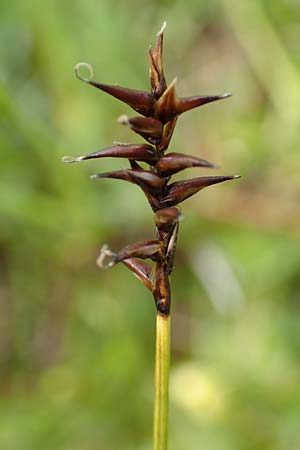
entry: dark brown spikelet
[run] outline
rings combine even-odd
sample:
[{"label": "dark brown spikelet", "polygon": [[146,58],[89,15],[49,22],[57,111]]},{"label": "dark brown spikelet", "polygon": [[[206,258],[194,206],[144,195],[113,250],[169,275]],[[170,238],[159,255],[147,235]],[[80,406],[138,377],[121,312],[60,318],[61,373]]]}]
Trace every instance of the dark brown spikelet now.
[{"label": "dark brown spikelet", "polygon": [[128,245],[124,248],[116,255],[115,259],[116,263],[130,258],[151,259],[155,261],[157,260],[157,256],[161,250],[161,246],[158,240],[151,240],[149,241],[141,242],[133,244]]},{"label": "dark brown spikelet", "polygon": [[148,264],[135,258],[128,258],[123,260],[122,259],[122,263],[134,273],[143,283],[148,289],[152,291],[151,275],[152,269]]},{"label": "dark brown spikelet", "polygon": [[240,177],[235,175],[236,176],[217,176],[199,177],[194,179],[175,182],[168,186],[167,194],[161,201],[162,204],[169,206],[174,206],[182,202],[206,187],[209,186],[226,181],[234,179]]},{"label": "dark brown spikelet", "polygon": [[153,52],[150,46],[149,51],[149,60],[150,70],[149,68],[150,75],[151,91],[156,100],[160,97],[167,88],[166,80],[165,79],[164,74],[162,57],[163,47],[163,36],[164,30],[166,26],[166,22],[165,21],[162,27],[157,36],[158,37],[156,46]]},{"label": "dark brown spikelet", "polygon": [[121,124],[129,126],[132,130],[141,136],[150,143],[156,145],[161,141],[163,133],[163,127],[162,123],[158,120],[150,117],[137,117],[129,118],[125,115],[121,116],[117,121]]},{"label": "dark brown spikelet", "polygon": [[[108,157],[128,159],[130,168],[92,175],[91,178],[110,178],[124,180],[137,185],[141,188],[148,200],[154,213],[154,220],[156,231],[156,239],[140,242],[126,246],[118,253],[113,253],[104,245],[97,262],[100,267],[111,267],[120,262],[132,271],[152,293],[158,313],[164,316],[169,315],[171,299],[169,277],[173,269],[179,224],[181,213],[177,205],[206,187],[240,177],[238,175],[228,176],[206,176],[173,182],[169,181],[172,175],[190,167],[217,168],[214,164],[195,156],[172,152],[165,155],[175,128],[179,116],[185,112],[206,104],[230,97],[231,94],[215,95],[203,95],[188,97],[178,97],[176,93],[176,77],[168,86],[165,79],[162,59],[163,49],[163,37],[166,24],[165,23],[158,34],[156,46],[149,49],[150,92],[121,87],[117,85],[108,85],[93,81],[92,67],[85,63],[78,64],[75,68],[76,75],[81,80],[125,103],[141,115],[134,117],[121,116],[117,121],[121,124],[126,125],[134,132],[146,140],[148,144],[119,144],[79,157],[64,157],[63,162],[73,162]],[[84,66],[90,73],[88,78],[81,76],[79,72]],[[138,162],[149,164],[149,169],[145,169]],[[150,265],[143,260],[150,259]]]},{"label": "dark brown spikelet", "polygon": [[152,172],[141,169],[124,169],[122,170],[105,173],[96,174],[91,176],[91,178],[111,178],[124,180],[138,185],[143,189],[147,190],[151,193],[159,193],[164,190],[166,184],[165,180]]},{"label": "dark brown spikelet", "polygon": [[203,159],[197,158],[198,157],[173,152],[163,156],[157,161],[156,167],[159,173],[164,176],[169,176],[174,174],[187,168],[194,167],[199,167],[214,168],[217,166]]},{"label": "dark brown spikelet", "polygon": [[64,161],[69,163],[78,162],[85,160],[102,158],[107,157],[123,158],[136,160],[154,164],[158,159],[156,150],[152,146],[145,144],[140,144],[136,145],[132,144],[119,144],[114,146],[82,156],[74,158],[70,158],[66,157]]}]

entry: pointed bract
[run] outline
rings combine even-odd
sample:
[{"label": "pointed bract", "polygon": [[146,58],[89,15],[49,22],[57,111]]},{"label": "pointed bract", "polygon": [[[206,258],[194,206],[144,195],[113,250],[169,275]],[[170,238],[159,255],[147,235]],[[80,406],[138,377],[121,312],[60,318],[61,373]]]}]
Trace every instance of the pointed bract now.
[{"label": "pointed bract", "polygon": [[145,91],[140,90],[136,90],[115,85],[108,85],[96,82],[92,80],[88,82],[95,87],[109,94],[130,106],[133,109],[137,112],[145,116],[151,116],[153,112],[154,100],[152,95]]},{"label": "pointed bract", "polygon": [[155,212],[162,208],[159,198],[159,194],[157,197],[154,192],[153,194],[148,191],[150,190],[143,189],[143,191],[154,213]]},{"label": "pointed bract", "polygon": [[116,262],[119,262],[129,258],[133,258],[148,259],[157,260],[157,255],[161,249],[161,244],[156,240],[148,240],[150,241],[139,242],[134,244],[128,245],[121,250],[115,257]]},{"label": "pointed bract", "polygon": [[177,113],[180,114],[195,108],[203,105],[209,103],[230,97],[232,93],[227,93],[222,95],[206,96],[196,96],[180,98],[177,100],[176,109]]},{"label": "pointed bract", "polygon": [[154,106],[154,114],[162,123],[166,123],[181,114],[195,108],[203,105],[209,103],[230,97],[231,96],[230,92],[222,95],[206,96],[195,96],[179,98],[176,96],[175,86],[177,79],[175,78],[172,82],[167,88],[159,99]]},{"label": "pointed bract", "polygon": [[[153,113],[154,103],[154,99],[153,95],[145,91],[132,89],[123,87],[116,85],[108,85],[91,80],[93,76],[93,71],[92,67],[88,64],[84,63],[80,63],[75,66],[75,74],[80,80],[85,82],[95,87],[100,90],[109,94],[130,106],[136,111],[141,114],[147,116],[151,116]],[[90,72],[90,78],[85,78],[80,75],[79,71],[81,66],[87,67]]]},{"label": "pointed bract", "polygon": [[175,117],[166,123],[163,128],[163,133],[162,138],[160,142],[157,146],[157,150],[164,152],[168,147],[174,131],[177,121],[178,116],[175,116]]},{"label": "pointed bract", "polygon": [[152,269],[148,264],[135,258],[127,258],[127,259],[120,261],[139,278],[148,289],[152,291],[151,277],[151,273]]},{"label": "pointed bract", "polygon": [[175,86],[177,79],[176,77],[170,84],[155,104],[154,111],[155,117],[159,119],[164,124],[173,119],[177,115],[178,115],[176,107],[177,101],[175,89]]},{"label": "pointed bract", "polygon": [[108,157],[121,158],[133,159],[149,163],[154,163],[158,160],[157,154],[155,150],[152,146],[145,144],[119,144],[86,155],[77,157],[64,162],[78,162],[86,160],[93,159]]},{"label": "pointed bract", "polygon": [[202,167],[213,168],[217,166],[203,159],[192,156],[179,153],[172,152],[160,158],[156,165],[158,172],[164,176],[169,176],[190,167]]},{"label": "pointed bract", "polygon": [[177,240],[179,227],[179,223],[178,220],[176,224],[175,224],[171,234],[170,235],[168,243],[166,256],[167,258],[167,264],[168,274],[171,274],[173,269],[174,264],[175,254],[177,244]]},{"label": "pointed bract", "polygon": [[156,145],[161,141],[163,132],[163,127],[162,123],[158,120],[153,118],[147,117],[138,117],[128,118],[126,115],[119,117],[118,122],[121,124],[129,126],[132,130],[141,136],[145,139],[150,143]]},{"label": "pointed bract", "polygon": [[162,190],[165,186],[165,181],[161,178],[153,173],[149,171],[136,169],[125,169],[117,171],[96,174],[91,176],[92,179],[99,178],[108,178],[119,179],[127,181],[138,185],[144,189],[150,192],[158,192]]},{"label": "pointed bract", "polygon": [[208,186],[212,185],[237,178],[241,176],[233,175],[235,176],[215,176],[194,178],[194,179],[175,182],[169,185],[166,196],[161,200],[161,203],[166,206],[174,206],[180,203],[195,194],[199,191]]},{"label": "pointed bract", "polygon": [[167,87],[164,75],[163,66],[162,56],[163,46],[163,35],[166,24],[164,21],[162,28],[158,34],[158,37],[155,49],[153,52],[150,46],[149,52],[150,74],[151,90],[153,95],[157,100],[163,93]]}]

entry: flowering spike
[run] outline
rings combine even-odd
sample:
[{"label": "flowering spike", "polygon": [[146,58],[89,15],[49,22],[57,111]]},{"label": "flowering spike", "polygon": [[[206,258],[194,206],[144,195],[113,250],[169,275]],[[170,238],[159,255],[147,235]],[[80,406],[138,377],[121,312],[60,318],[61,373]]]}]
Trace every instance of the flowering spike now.
[{"label": "flowering spike", "polygon": [[120,262],[129,258],[133,258],[148,259],[157,260],[157,254],[160,252],[161,248],[159,241],[155,240],[150,240],[148,241],[140,242],[133,244],[128,245],[121,250],[116,256],[116,262]]},{"label": "flowering spike", "polygon": [[[90,178],[112,178],[124,180],[137,185],[142,189],[153,211],[156,230],[156,240],[146,241],[126,246],[117,255],[104,246],[97,261],[99,266],[107,268],[121,262],[133,272],[153,294],[158,313],[163,316],[168,316],[170,311],[170,292],[169,277],[173,269],[179,223],[182,217],[180,209],[175,206],[204,188],[211,185],[240,177],[238,176],[219,176],[201,177],[169,183],[172,175],[187,168],[194,167],[217,168],[214,164],[198,157],[174,152],[164,155],[170,143],[179,115],[185,112],[208,103],[227,98],[232,94],[202,96],[178,97],[175,90],[176,78],[167,86],[163,65],[163,38],[166,22],[158,33],[155,47],[149,49],[150,80],[151,88],[150,92],[126,88],[115,85],[108,85],[93,81],[93,69],[88,63],[81,63],[74,67],[76,76],[81,80],[109,94],[125,103],[143,116],[130,118],[124,114],[118,119],[119,123],[129,126],[132,130],[146,140],[148,144],[132,144],[116,143],[111,147],[84,156],[63,158],[63,162],[71,163],[84,160],[108,157],[125,158],[129,160],[130,168],[94,175]],[[151,258],[155,263],[153,269],[141,260]],[[138,162],[150,164],[150,169],[146,170]],[[83,76],[80,72],[84,69],[88,71],[88,76]]]},{"label": "flowering spike", "polygon": [[91,176],[92,179],[101,178],[111,178],[124,180],[138,185],[144,189],[154,193],[162,190],[165,186],[165,180],[161,178],[153,173],[149,171],[136,169],[125,169],[117,171],[96,174]]},{"label": "flowering spike", "polygon": [[173,152],[166,155],[160,158],[156,165],[158,172],[164,176],[168,176],[174,174],[187,168],[194,167],[200,167],[215,168],[215,165],[203,159],[198,158],[193,156]]},{"label": "flowering spike", "polygon": [[79,162],[85,160],[107,157],[126,158],[130,159],[134,159],[150,163],[155,163],[157,160],[157,156],[155,150],[152,146],[145,144],[119,144],[114,146],[82,156],[76,158],[70,157],[64,157],[63,162]]},{"label": "flowering spike", "polygon": [[204,188],[211,185],[238,178],[240,178],[239,174],[232,176],[215,176],[194,178],[194,179],[175,182],[168,186],[167,194],[161,201],[162,204],[166,206],[175,206]]}]

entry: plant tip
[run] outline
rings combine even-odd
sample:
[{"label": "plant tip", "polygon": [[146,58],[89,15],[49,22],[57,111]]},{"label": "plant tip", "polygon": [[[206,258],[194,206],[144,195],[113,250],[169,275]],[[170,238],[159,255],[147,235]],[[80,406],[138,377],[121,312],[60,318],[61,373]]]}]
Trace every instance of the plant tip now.
[{"label": "plant tip", "polygon": [[61,158],[61,161],[65,163],[71,163],[76,162],[76,159],[74,157],[70,156],[65,156]]},{"label": "plant tip", "polygon": [[[76,64],[74,68],[75,73],[77,77],[78,78],[82,81],[89,83],[93,77],[94,76],[94,72],[92,67],[90,64],[83,62],[79,62],[81,63]],[[83,78],[80,74],[80,70],[84,68],[88,70],[88,78],[84,77]]]},{"label": "plant tip", "polygon": [[162,35],[164,33],[167,23],[168,22],[164,21],[162,26],[160,30],[157,34],[158,37]]},{"label": "plant tip", "polygon": [[175,85],[177,83],[178,77],[176,76],[172,81],[169,86],[168,89],[169,89]]},{"label": "plant tip", "polygon": [[113,267],[116,263],[115,259],[116,255],[110,250],[107,244],[104,244],[101,249],[100,251],[100,255],[98,257],[96,261],[96,263],[100,268],[104,268],[105,269]]},{"label": "plant tip", "polygon": [[129,119],[127,115],[122,115],[118,117],[117,122],[118,123],[124,125],[129,125]]},{"label": "plant tip", "polygon": [[229,92],[224,94],[220,97],[223,98],[227,98],[232,96],[232,93]]},{"label": "plant tip", "polygon": [[215,169],[220,169],[221,166],[218,164],[206,161],[207,167]]}]

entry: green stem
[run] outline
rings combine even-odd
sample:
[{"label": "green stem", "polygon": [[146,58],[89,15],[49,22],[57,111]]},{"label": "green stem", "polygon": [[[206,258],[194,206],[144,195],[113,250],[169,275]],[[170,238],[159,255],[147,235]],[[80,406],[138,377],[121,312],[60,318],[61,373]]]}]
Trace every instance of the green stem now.
[{"label": "green stem", "polygon": [[168,436],[168,421],[169,397],[168,393],[169,387],[170,346],[170,317],[163,316],[158,313],[156,323],[156,342],[155,365],[155,390],[154,413],[154,443],[153,450],[167,450]]}]

